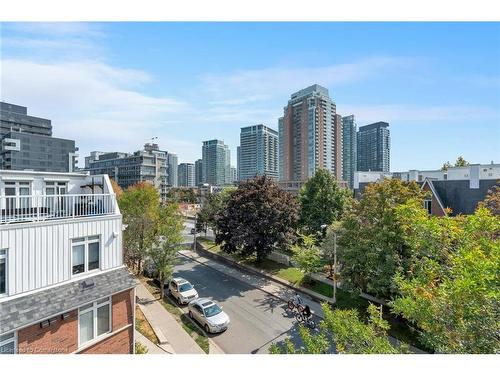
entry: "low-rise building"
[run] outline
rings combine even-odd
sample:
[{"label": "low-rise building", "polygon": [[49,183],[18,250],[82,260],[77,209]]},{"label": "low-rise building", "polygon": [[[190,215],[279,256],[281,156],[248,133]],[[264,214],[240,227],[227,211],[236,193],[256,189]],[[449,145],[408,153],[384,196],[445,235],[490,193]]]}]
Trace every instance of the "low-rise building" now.
[{"label": "low-rise building", "polygon": [[166,200],[168,183],[167,178],[167,152],[160,150],[157,144],[152,144],[146,143],[143,150],[136,151],[132,154],[121,152],[92,152],[90,156],[85,158],[86,170],[92,175],[106,174],[116,181],[121,188],[125,189],[139,182],[149,182],[156,187],[162,199]]},{"label": "low-rise building", "polygon": [[122,218],[109,177],[105,175],[93,176],[75,173],[54,173],[0,170],[0,353],[46,354],[53,353],[134,353],[135,279],[124,266],[122,242]]},{"label": "low-rise building", "polygon": [[473,214],[479,202],[484,200],[490,189],[500,181],[500,164],[490,164],[474,164],[464,167],[452,167],[447,170],[429,170],[425,171],[413,170],[402,172],[363,172],[359,171],[354,173],[354,191],[355,197],[360,197],[367,185],[371,183],[376,183],[386,178],[396,178],[406,181],[414,181],[421,185],[422,190],[429,191],[429,196],[425,202],[425,206],[429,213],[438,216],[446,215],[451,211],[451,215],[466,214]]}]

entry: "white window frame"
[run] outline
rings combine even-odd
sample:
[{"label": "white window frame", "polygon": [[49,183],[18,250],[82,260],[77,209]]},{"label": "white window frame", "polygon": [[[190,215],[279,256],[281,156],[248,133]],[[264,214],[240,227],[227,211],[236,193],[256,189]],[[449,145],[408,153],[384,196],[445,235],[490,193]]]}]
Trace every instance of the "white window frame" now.
[{"label": "white window frame", "polygon": [[428,198],[424,199],[424,209],[428,212],[426,213],[431,214],[432,210],[432,198]]},{"label": "white window frame", "polygon": [[[12,332],[0,335],[0,337],[3,336],[10,334],[12,334],[14,335],[10,338],[3,340],[5,341],[0,341],[0,347],[1,347],[8,344],[12,342],[14,343],[14,353],[12,354],[17,354],[18,350],[17,345],[17,331],[13,332]],[[0,356],[2,354],[4,354],[0,352]]]},{"label": "white window frame", "polygon": [[[91,235],[93,236],[77,237],[70,240],[70,246],[71,250],[70,263],[71,277],[79,277],[80,275],[92,273],[100,271],[102,266],[102,250],[101,235]],[[73,246],[84,245],[84,271],[79,273],[73,274]],[[94,243],[99,243],[99,268],[92,270],[88,271],[89,249],[89,244]],[[83,239],[80,241],[75,241],[79,239]]]},{"label": "white window frame", "polygon": [[[113,328],[112,315],[112,300],[111,295],[100,299],[94,302],[82,305],[78,310],[78,335],[77,339],[78,345],[78,349],[90,346],[97,342],[101,340],[101,337],[105,336],[112,332]],[[93,311],[93,338],[90,340],[80,344],[80,316],[88,312]],[[109,304],[109,330],[97,336],[98,324],[97,310],[101,307]],[[83,307],[90,304],[92,305],[83,310],[79,310]]]},{"label": "white window frame", "polygon": [[3,260],[5,264],[5,291],[4,293],[0,293],[0,298],[5,297],[9,294],[8,274],[8,249],[0,249],[0,260]]}]

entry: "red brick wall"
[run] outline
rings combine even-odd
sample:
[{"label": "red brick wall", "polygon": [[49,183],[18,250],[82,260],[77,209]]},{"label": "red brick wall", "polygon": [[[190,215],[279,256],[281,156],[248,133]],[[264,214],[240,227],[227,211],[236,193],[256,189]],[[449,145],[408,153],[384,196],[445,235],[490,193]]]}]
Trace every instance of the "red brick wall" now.
[{"label": "red brick wall", "polygon": [[133,306],[134,308],[133,299],[133,290],[128,290],[112,296],[112,330],[114,331],[120,329],[120,328],[133,323]]},{"label": "red brick wall", "polygon": [[[72,353],[78,349],[78,310],[74,310],[70,312],[70,317],[64,320],[58,315],[58,321],[45,328],[40,328],[40,324],[35,324],[18,331],[18,352],[28,354]],[[133,290],[129,290],[112,296],[112,331],[116,331],[128,325],[133,323]],[[84,353],[131,353],[133,346],[133,327],[129,328],[100,342],[81,352]]]},{"label": "red brick wall", "polygon": [[78,310],[72,310],[68,319],[63,320],[58,315],[58,321],[45,328],[40,328],[39,324],[32,325],[18,331],[18,352],[21,354],[61,354],[74,352],[77,348],[78,322]]},{"label": "red brick wall", "polygon": [[129,354],[133,353],[133,327],[128,328],[106,339],[101,341],[90,347],[80,352],[82,354]]}]

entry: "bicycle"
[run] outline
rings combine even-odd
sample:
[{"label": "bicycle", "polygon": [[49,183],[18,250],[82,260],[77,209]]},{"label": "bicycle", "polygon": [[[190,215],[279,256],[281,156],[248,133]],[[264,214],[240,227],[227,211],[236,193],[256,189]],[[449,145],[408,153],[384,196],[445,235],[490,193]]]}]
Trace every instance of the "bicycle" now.
[{"label": "bicycle", "polygon": [[306,305],[306,307],[304,307],[302,311],[299,311],[295,313],[295,317],[298,322],[307,326],[311,329],[315,329],[316,327],[316,323],[312,318],[312,314],[309,309]]},{"label": "bicycle", "polygon": [[294,297],[290,299],[287,304],[288,308],[292,311],[296,309],[297,309],[298,312],[302,312],[304,308],[304,305],[301,304],[296,302],[296,298]]}]

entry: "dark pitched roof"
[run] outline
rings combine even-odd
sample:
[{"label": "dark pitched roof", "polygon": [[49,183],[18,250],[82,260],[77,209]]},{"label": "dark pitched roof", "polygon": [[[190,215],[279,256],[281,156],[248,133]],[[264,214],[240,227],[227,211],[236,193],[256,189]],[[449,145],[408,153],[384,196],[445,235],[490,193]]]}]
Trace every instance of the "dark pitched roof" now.
[{"label": "dark pitched roof", "polygon": [[[137,280],[130,274],[126,268],[122,267],[117,269],[80,280],[51,288],[0,303],[0,334],[2,334],[51,317],[76,308],[86,303],[133,288],[138,284]],[[84,288],[83,283],[93,282],[93,286]]]}]

